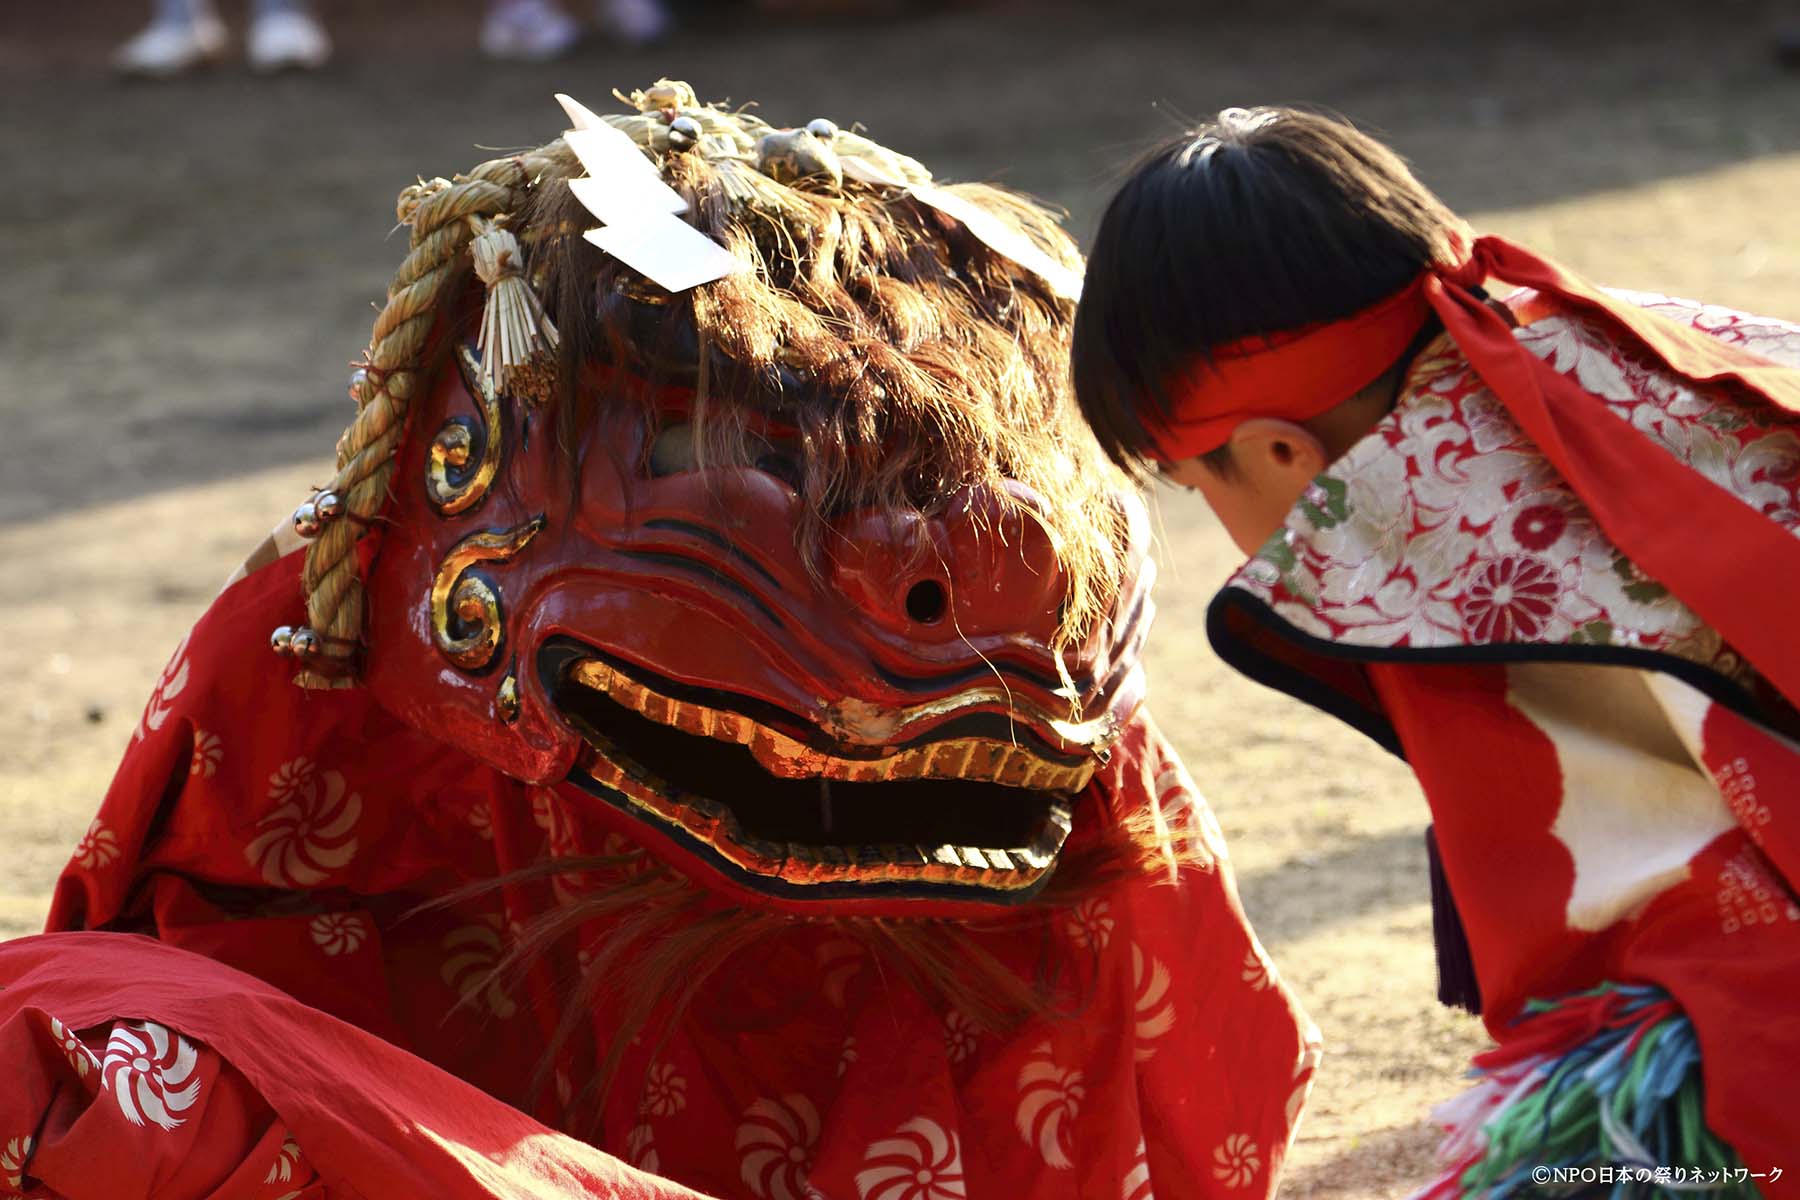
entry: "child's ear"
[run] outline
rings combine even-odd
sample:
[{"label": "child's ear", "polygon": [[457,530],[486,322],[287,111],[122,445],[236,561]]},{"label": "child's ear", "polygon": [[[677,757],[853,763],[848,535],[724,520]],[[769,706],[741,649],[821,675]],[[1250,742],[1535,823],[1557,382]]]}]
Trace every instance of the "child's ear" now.
[{"label": "child's ear", "polygon": [[1329,458],[1323,442],[1307,428],[1292,421],[1269,417],[1253,417],[1239,424],[1233,432],[1230,442],[1233,467],[1254,487],[1297,496],[1328,464]]}]

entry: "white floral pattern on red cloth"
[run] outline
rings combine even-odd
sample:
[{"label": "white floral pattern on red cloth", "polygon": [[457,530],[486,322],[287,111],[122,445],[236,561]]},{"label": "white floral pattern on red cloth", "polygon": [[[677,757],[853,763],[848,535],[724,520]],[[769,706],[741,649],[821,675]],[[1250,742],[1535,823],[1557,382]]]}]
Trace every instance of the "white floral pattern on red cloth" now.
[{"label": "white floral pattern on red cloth", "polygon": [[277,806],[256,823],[261,831],[245,846],[245,856],[271,885],[312,888],[351,862],[359,846],[354,831],[363,809],[360,795],[349,790],[344,775],[334,770],[320,771],[313,762],[303,757],[287,761],[270,776],[269,797]]},{"label": "white floral pattern on red cloth", "polygon": [[1077,1137],[1074,1127],[1087,1091],[1081,1070],[1060,1066],[1054,1059],[1051,1042],[1046,1041],[1037,1046],[1019,1074],[1020,1101],[1016,1116],[1017,1131],[1027,1144],[1035,1146],[1045,1164],[1053,1169],[1066,1170],[1074,1165],[1072,1154]]},{"label": "white floral pattern on red cloth", "polygon": [[517,1014],[517,1005],[506,989],[499,969],[505,954],[504,922],[498,914],[491,915],[453,931],[444,938],[443,948],[446,953],[440,972],[442,979],[456,991],[463,1004],[477,1006],[498,1019],[509,1020]]},{"label": "white floral pattern on red cloth", "polygon": [[313,941],[325,955],[334,957],[354,953],[366,940],[370,931],[368,921],[360,915],[350,913],[321,914],[309,921],[309,932]]},{"label": "white floral pattern on red cloth", "polygon": [[52,1018],[50,1025],[52,1036],[56,1038],[71,1067],[75,1070],[78,1077],[84,1079],[99,1067],[99,1059],[87,1045],[59,1019]]},{"label": "white floral pattern on red cloth", "polygon": [[562,802],[553,790],[545,788],[533,788],[530,793],[533,822],[547,834],[547,850],[551,857],[568,857],[575,853],[576,847],[573,824]]},{"label": "white floral pattern on red cloth", "polygon": [[199,1098],[201,1083],[195,1076],[198,1059],[197,1047],[181,1035],[153,1022],[120,1023],[113,1028],[102,1063],[102,1081],[113,1095],[124,1118],[133,1125],[153,1124],[169,1132],[186,1122],[180,1114],[192,1108]]},{"label": "white floral pattern on red cloth", "polygon": [[1275,977],[1274,966],[1258,942],[1246,953],[1240,978],[1254,990],[1261,991],[1271,986]]},{"label": "white floral pattern on red cloth", "polygon": [[1202,851],[1207,861],[1224,861],[1229,857],[1223,833],[1211,808],[1199,791],[1179,758],[1170,755],[1162,757],[1154,782],[1159,827],[1175,842],[1184,846],[1192,856]]},{"label": "white floral pattern on red cloth", "polygon": [[85,870],[92,870],[110,865],[120,857],[120,847],[117,836],[98,818],[91,822],[89,827],[78,842],[72,858],[74,864]]},{"label": "white floral pattern on red cloth", "polygon": [[1286,1108],[1290,1123],[1286,1145],[1290,1151],[1298,1136],[1300,1116],[1311,1094],[1316,1078],[1316,1070],[1323,1054],[1322,1036],[1317,1026],[1309,1022],[1306,1042],[1303,1046],[1294,1066],[1294,1083]]},{"label": "white floral pattern on red cloth", "polygon": [[671,1064],[665,1061],[653,1064],[647,1072],[644,1094],[640,1109],[646,1115],[658,1117],[669,1117],[679,1113],[686,1105],[687,1080]]},{"label": "white floral pattern on red cloth", "polygon": [[[530,794],[533,823],[546,833],[546,854],[553,859],[574,859],[582,857],[587,853],[580,842],[576,824],[562,800],[549,788],[532,788]],[[566,906],[577,903],[584,897],[615,877],[615,873],[581,869],[564,869],[552,875],[550,881],[552,890],[559,904]],[[491,820],[487,836],[491,836]]]},{"label": "white floral pattern on red cloth", "polygon": [[1168,1033],[1175,1024],[1174,1006],[1169,996],[1171,978],[1167,967],[1159,960],[1144,953],[1138,945],[1132,944],[1131,951],[1135,999],[1134,1003],[1136,1044],[1135,1055],[1138,1061],[1146,1061],[1155,1054],[1154,1041]]},{"label": "white floral pattern on red cloth", "polygon": [[626,1159],[633,1166],[653,1174],[661,1172],[660,1156],[656,1148],[653,1128],[647,1124],[640,1124],[633,1127],[626,1136]]},{"label": "white floral pattern on red cloth", "polygon": [[812,1155],[822,1127],[816,1106],[803,1095],[787,1095],[778,1100],[766,1099],[756,1101],[746,1112],[737,1130],[735,1143],[740,1155],[740,1177],[759,1200],[807,1200],[818,1195],[807,1179],[813,1166]]},{"label": "white floral pattern on red cloth", "polygon": [[976,1051],[981,1032],[972,1019],[960,1010],[952,1009],[945,1016],[944,1029],[946,1056],[951,1064],[959,1064],[969,1059]]},{"label": "white floral pattern on red cloth", "polygon": [[[1298,631],[1334,642],[1366,648],[1432,649],[1517,643],[1613,646],[1665,652],[1746,682],[1749,670],[1698,617],[1625,558],[1597,528],[1585,506],[1524,435],[1446,337],[1420,355],[1394,411],[1313,483],[1280,532],[1234,576],[1229,586],[1256,597]],[[1587,319],[1544,314],[1515,331],[1521,344],[1577,380],[1631,426],[1777,522],[1800,529],[1800,416],[1740,404],[1727,389],[1696,390],[1617,346]],[[1660,297],[1627,295],[1638,304],[1785,363],[1800,365],[1800,326]],[[1536,315],[1535,298],[1516,300],[1524,319]]]},{"label": "white floral pattern on red cloth", "polygon": [[190,774],[207,778],[214,777],[223,758],[223,748],[222,739],[216,735],[203,730],[196,730],[194,737],[194,745],[190,768]]},{"label": "white floral pattern on red cloth", "polygon": [[493,815],[491,805],[485,801],[480,801],[470,807],[467,814],[467,819],[470,826],[483,841],[492,842],[494,837],[493,828]]},{"label": "white floral pattern on red cloth", "polygon": [[892,1136],[873,1142],[865,1153],[865,1166],[854,1177],[861,1200],[965,1200],[967,1193],[957,1137],[929,1118],[917,1117],[902,1123]]},{"label": "white floral pattern on red cloth", "polygon": [[174,709],[189,680],[190,668],[187,650],[190,631],[176,648],[160,677],[133,732],[133,742],[142,741],[151,734],[160,730]]},{"label": "white floral pattern on red cloth", "polygon": [[1071,942],[1080,949],[1100,951],[1106,948],[1116,923],[1107,901],[1098,897],[1089,897],[1080,901],[1070,909],[1064,921],[1064,929]]},{"label": "white floral pattern on red cloth", "polygon": [[0,1149],[0,1187],[6,1187],[10,1194],[21,1194],[24,1186],[24,1170],[30,1160],[34,1145],[34,1139],[28,1135],[10,1137]]},{"label": "white floral pattern on red cloth", "polygon": [[1262,1158],[1258,1147],[1251,1138],[1243,1134],[1235,1134],[1228,1137],[1215,1150],[1213,1156],[1213,1175],[1228,1188],[1239,1189],[1248,1187],[1255,1182],[1262,1168]]},{"label": "white floral pattern on red cloth", "polygon": [[1121,1200],[1154,1200],[1145,1144],[1140,1139],[1132,1165],[1121,1182]]},{"label": "white floral pattern on red cloth", "polygon": [[298,1143],[291,1134],[285,1137],[274,1162],[265,1176],[264,1183],[271,1184],[292,1182],[295,1177],[297,1167],[302,1161],[301,1151]]}]

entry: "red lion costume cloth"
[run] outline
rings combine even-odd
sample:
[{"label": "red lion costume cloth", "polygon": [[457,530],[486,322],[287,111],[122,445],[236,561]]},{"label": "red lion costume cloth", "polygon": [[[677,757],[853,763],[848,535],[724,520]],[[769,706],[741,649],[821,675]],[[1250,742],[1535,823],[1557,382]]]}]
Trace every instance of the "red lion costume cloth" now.
[{"label": "red lion costume cloth", "polygon": [[56,891],[50,934],[0,947],[0,1041],[13,1082],[0,1097],[0,1190],[47,1196],[740,1196],[766,1200],[955,1200],[980,1196],[1271,1196],[1310,1083],[1318,1042],[1243,919],[1216,824],[1145,713],[1139,650],[1151,616],[1142,509],[1100,459],[1063,392],[1077,254],[1046,213],[995,188],[936,186],[921,166],[825,121],[784,131],[662,83],[614,118],[567,105],[576,128],[559,141],[402,194],[413,245],[377,324],[335,478],[280,532],[247,563],[170,659],[108,797]]}]

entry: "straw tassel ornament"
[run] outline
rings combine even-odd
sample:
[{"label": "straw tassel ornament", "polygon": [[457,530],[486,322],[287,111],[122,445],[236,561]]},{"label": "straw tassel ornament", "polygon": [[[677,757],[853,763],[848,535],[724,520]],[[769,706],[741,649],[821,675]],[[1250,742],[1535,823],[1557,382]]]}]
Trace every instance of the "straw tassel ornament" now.
[{"label": "straw tassel ornament", "polygon": [[478,337],[483,380],[498,391],[506,392],[511,374],[540,351],[555,351],[560,339],[540,300],[524,278],[523,253],[515,236],[497,221],[478,216],[469,218],[475,235],[469,246],[475,271],[488,290]]}]

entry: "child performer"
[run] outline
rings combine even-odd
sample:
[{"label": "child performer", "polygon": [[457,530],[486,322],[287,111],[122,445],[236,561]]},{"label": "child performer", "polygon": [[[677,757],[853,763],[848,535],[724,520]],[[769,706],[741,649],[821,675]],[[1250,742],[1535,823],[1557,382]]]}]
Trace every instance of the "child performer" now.
[{"label": "child performer", "polygon": [[[1333,712],[1408,759],[1424,787],[1454,908],[1440,911],[1440,943],[1472,955],[1473,979],[1445,978],[1447,996],[1481,1010],[1498,1047],[1477,1059],[1479,1088],[1444,1109],[1446,1171],[1428,1195],[1512,1195],[1566,1182],[1774,1197],[1800,1195],[1800,1104],[1790,1078],[1800,1059],[1800,810],[1799,728],[1800,327],[1691,302],[1603,291],[1506,240],[1474,235],[1383,146],[1339,121],[1295,110],[1233,109],[1152,154],[1111,202],[1095,241],[1074,336],[1074,375],[1082,409],[1114,460],[1200,491],[1249,559],[1211,604],[1209,636],[1240,671]],[[1488,280],[1513,286],[1503,301],[1482,290]]]}]

